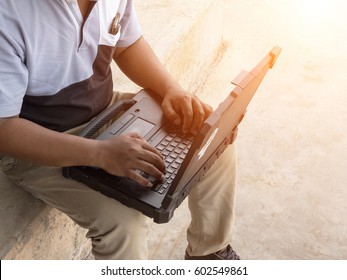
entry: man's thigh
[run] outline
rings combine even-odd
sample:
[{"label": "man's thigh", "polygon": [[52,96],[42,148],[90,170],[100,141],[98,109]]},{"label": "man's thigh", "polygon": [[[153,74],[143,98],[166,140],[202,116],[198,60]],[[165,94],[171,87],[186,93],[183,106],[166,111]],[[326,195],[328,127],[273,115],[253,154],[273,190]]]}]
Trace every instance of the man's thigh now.
[{"label": "man's thigh", "polygon": [[1,167],[10,180],[39,199],[65,213],[77,223],[86,228],[92,223],[97,223],[100,227],[108,223],[108,218],[114,223],[117,219],[120,224],[124,219],[139,218],[140,213],[123,205],[115,200],[93,190],[85,185],[74,180],[63,177],[61,168],[54,167],[40,166],[34,164],[9,157],[3,156],[1,160]]}]

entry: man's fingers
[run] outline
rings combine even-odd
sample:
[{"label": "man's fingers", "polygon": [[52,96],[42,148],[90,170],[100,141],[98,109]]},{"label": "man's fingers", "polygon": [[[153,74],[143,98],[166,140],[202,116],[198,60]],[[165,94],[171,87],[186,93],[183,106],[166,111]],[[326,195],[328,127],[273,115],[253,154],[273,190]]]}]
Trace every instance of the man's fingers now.
[{"label": "man's fingers", "polygon": [[130,168],[126,174],[126,178],[127,177],[137,183],[145,187],[152,187],[153,185],[151,181],[147,179],[140,175],[137,171],[131,169]]},{"label": "man's fingers", "polygon": [[[159,151],[154,148],[154,151],[144,149],[141,154],[140,152],[137,158],[143,161],[147,162],[154,166],[163,173],[164,171],[165,173],[165,167],[166,169],[165,163],[162,156]],[[145,171],[147,170],[142,170]]]},{"label": "man's fingers", "polygon": [[165,113],[165,115],[168,119],[171,122],[175,125],[180,125],[182,124],[182,120],[178,112],[177,113],[177,108],[174,108],[174,106],[170,101],[164,100],[164,101],[162,104],[162,108]]},{"label": "man's fingers", "polygon": [[180,105],[181,107],[181,112],[183,116],[183,122],[182,129],[183,133],[187,133],[190,131],[192,124],[194,116],[194,110],[192,102],[192,98],[189,96],[185,96],[183,100]]},{"label": "man's fingers", "polygon": [[194,116],[193,121],[191,125],[190,131],[195,135],[202,124],[205,119],[205,111],[203,106],[201,102],[196,98],[195,98],[192,100],[192,104],[194,112]]}]

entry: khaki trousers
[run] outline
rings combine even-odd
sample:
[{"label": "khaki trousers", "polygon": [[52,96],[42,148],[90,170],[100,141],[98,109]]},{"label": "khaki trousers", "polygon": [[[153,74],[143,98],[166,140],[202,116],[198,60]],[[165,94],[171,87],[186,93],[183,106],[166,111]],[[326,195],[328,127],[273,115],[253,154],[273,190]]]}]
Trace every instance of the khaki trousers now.
[{"label": "khaki trousers", "polygon": [[[75,222],[83,228],[88,229],[87,236],[92,241],[92,253],[96,259],[148,259],[148,253],[146,237],[148,232],[150,220],[139,212],[125,206],[113,199],[105,196],[76,181],[63,177],[61,168],[45,166],[40,166],[6,156],[0,156],[0,167],[13,182],[36,197],[66,214]],[[188,251],[189,255],[205,255],[222,249],[231,243],[233,235],[233,219],[235,199],[236,159],[234,145],[230,145],[212,167],[201,182],[194,187],[188,197],[189,207],[191,214],[191,222],[187,230]],[[66,132],[74,134],[78,130]]]}]

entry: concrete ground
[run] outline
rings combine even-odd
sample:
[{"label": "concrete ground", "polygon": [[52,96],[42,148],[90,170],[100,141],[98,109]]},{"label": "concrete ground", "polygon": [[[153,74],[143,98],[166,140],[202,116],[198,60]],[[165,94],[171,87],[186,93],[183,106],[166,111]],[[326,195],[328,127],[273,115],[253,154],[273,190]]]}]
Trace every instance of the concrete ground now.
[{"label": "concrete ground", "polygon": [[[229,93],[232,88],[228,83],[242,69],[249,70],[275,45],[280,45],[283,50],[274,68],[269,72],[254,99],[240,128],[237,141],[238,153],[238,185],[234,240],[233,246],[243,259],[347,259],[347,172],[347,138],[345,127],[347,120],[346,98],[347,80],[344,73],[347,65],[345,49],[347,42],[347,6],[343,1],[335,0],[328,1],[288,0],[273,1],[269,0],[255,1],[234,0],[226,2],[225,43],[228,48],[198,94],[215,105],[223,95]],[[185,206],[178,209],[169,225],[153,225],[150,241],[151,258],[157,258],[181,259],[186,245],[185,229],[189,221],[189,214]]]}]

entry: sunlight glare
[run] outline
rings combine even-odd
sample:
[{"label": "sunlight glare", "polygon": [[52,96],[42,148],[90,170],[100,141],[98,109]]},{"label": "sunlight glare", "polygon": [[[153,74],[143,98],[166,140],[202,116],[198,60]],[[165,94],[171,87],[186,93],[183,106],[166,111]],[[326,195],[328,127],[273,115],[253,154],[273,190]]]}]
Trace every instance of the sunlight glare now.
[{"label": "sunlight glare", "polygon": [[322,20],[328,16],[331,12],[332,4],[331,6],[331,1],[325,0],[302,0],[297,2],[297,6],[299,14],[302,17],[307,19],[305,20],[313,21],[317,21]]},{"label": "sunlight glare", "polygon": [[346,25],[347,9],[347,5],[346,1],[340,0],[294,0],[291,2],[293,10],[288,10],[292,13],[289,15],[290,21],[289,26],[291,26],[293,34],[304,43],[305,42],[314,45],[326,43],[327,41],[335,40],[342,35],[341,28]]},{"label": "sunlight glare", "polygon": [[300,21],[304,24],[314,24],[322,25],[329,23],[334,22],[343,15],[341,14],[344,10],[346,13],[346,5],[343,1],[339,0],[296,0],[295,3],[296,13]]}]

